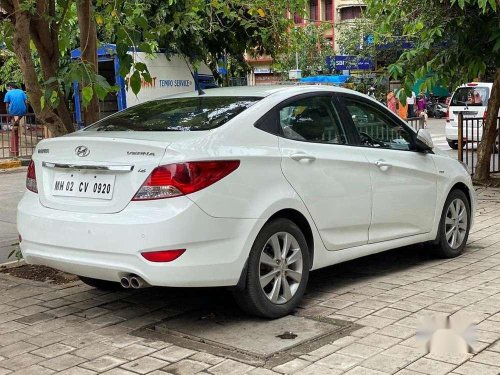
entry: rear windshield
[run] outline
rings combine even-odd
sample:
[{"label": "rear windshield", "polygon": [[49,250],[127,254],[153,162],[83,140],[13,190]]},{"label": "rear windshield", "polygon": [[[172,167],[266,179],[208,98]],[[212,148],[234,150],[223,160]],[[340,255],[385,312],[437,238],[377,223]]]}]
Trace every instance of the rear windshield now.
[{"label": "rear windshield", "polygon": [[452,106],[463,106],[467,104],[469,106],[486,106],[489,98],[489,87],[463,87],[457,89],[454,94],[450,104]]},{"label": "rear windshield", "polygon": [[256,97],[200,97],[194,97],[156,100],[134,106],[110,116],[84,129],[88,131],[198,131],[214,129],[224,124],[248,108],[261,99]]}]

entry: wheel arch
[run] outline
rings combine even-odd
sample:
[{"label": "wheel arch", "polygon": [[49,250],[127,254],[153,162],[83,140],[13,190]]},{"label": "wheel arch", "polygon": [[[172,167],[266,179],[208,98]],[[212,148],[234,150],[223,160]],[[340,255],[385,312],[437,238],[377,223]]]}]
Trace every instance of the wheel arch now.
[{"label": "wheel arch", "polygon": [[468,200],[469,206],[471,209],[472,207],[472,196],[470,190],[467,185],[462,182],[456,182],[451,188],[448,193],[448,195],[454,190],[461,190],[466,196]]},{"label": "wheel arch", "polygon": [[[288,219],[295,223],[303,233],[306,240],[308,246],[308,250],[310,258],[310,267],[313,268],[314,258],[314,238],[313,229],[310,223],[306,217],[301,212],[296,209],[290,208],[285,208],[277,211],[269,217],[261,227],[262,228],[270,222],[279,218],[283,218]],[[248,263],[248,258],[243,268],[238,282],[235,288],[243,289],[246,282],[246,278]]]},{"label": "wheel arch", "polygon": [[[474,190],[464,182],[459,180],[454,182],[448,190],[448,193],[444,197],[441,214],[439,217],[439,224],[436,229],[436,236],[434,240],[430,241],[435,247],[435,251],[440,257],[449,258],[454,257],[461,254],[464,245],[459,245],[462,249],[460,253],[452,254],[441,242],[443,234],[443,228],[444,220],[443,216],[446,215],[447,205],[448,200],[453,193],[453,192],[458,191],[462,192],[465,196],[467,202],[464,202],[468,207],[470,211],[469,229],[472,227],[474,218],[474,208],[476,204],[475,201]],[[465,236],[465,244],[467,240]]]},{"label": "wheel arch", "polygon": [[278,211],[274,214],[267,220],[265,224],[266,224],[278,218],[284,218],[288,219],[292,221],[297,225],[304,235],[307,243],[310,259],[310,264],[312,268],[314,257],[314,238],[311,226],[309,222],[305,216],[299,211],[291,208],[287,208]]}]

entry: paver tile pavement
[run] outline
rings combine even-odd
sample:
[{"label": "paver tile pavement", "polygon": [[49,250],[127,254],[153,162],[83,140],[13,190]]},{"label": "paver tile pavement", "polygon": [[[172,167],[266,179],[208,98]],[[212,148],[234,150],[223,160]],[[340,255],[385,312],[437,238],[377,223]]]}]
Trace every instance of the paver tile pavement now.
[{"label": "paver tile pavement", "polygon": [[[500,374],[500,191],[492,189],[479,189],[479,206],[474,226],[465,255],[454,259],[435,259],[424,245],[399,249],[338,265],[312,273],[306,295],[296,315],[328,317],[356,323],[357,328],[344,337],[330,341],[278,364],[261,365],[196,348],[135,335],[134,330],[158,322],[167,317],[196,309],[209,310],[221,301],[230,301],[230,293],[219,289],[172,289],[150,288],[138,291],[102,292],[77,282],[60,286],[18,279],[0,273],[0,374],[47,374],[58,373],[66,375],[104,373],[110,375],[151,374],[155,375],[176,374],[303,374],[446,374],[475,375]],[[460,321],[476,324],[476,340],[472,345],[474,352],[467,354],[445,354],[429,353],[415,335],[422,327],[425,317],[439,320],[448,317],[452,325]]]}]

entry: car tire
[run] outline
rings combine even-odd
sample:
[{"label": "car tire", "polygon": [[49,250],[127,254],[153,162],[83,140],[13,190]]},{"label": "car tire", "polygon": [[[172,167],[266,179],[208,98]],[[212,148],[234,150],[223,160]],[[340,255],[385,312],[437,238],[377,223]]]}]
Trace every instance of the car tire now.
[{"label": "car tire", "polygon": [[448,142],[449,147],[455,150],[458,150],[458,141],[452,141],[448,140],[447,142]]},{"label": "car tire", "polygon": [[444,258],[453,258],[462,254],[464,251],[467,241],[470,228],[471,218],[471,212],[470,203],[465,193],[460,190],[456,189],[451,191],[447,198],[443,208],[438,231],[437,242],[435,247],[435,251],[438,256]]},{"label": "car tire", "polygon": [[123,289],[120,284],[121,283],[91,278],[80,276],[78,276],[81,281],[86,284],[97,289],[105,291],[116,291],[122,289]]},{"label": "car tire", "polygon": [[293,221],[284,218],[280,218],[266,224],[259,233],[251,249],[244,277],[245,282],[243,288],[234,288],[233,294],[238,305],[249,314],[272,319],[284,316],[292,312],[304,294],[309,276],[310,260],[308,245],[303,233]]}]

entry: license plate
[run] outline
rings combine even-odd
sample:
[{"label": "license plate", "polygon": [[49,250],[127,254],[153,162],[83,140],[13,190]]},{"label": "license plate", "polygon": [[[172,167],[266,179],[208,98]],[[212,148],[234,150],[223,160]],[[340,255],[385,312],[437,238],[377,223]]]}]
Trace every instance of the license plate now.
[{"label": "license plate", "polygon": [[93,174],[81,173],[56,173],[54,177],[52,188],[52,195],[57,196],[77,197],[109,200],[112,199],[114,187],[115,177],[114,175]]},{"label": "license plate", "polygon": [[462,112],[455,111],[454,114],[457,115],[460,113],[462,113],[464,118],[473,118],[477,116],[478,114],[478,112],[476,111],[460,111]]}]

